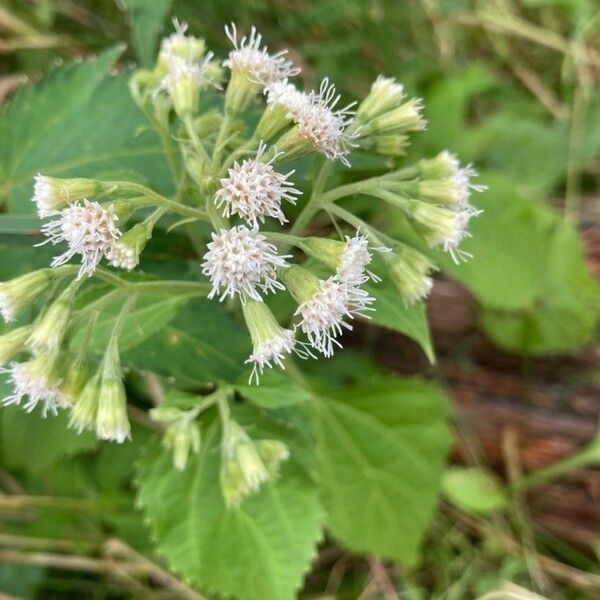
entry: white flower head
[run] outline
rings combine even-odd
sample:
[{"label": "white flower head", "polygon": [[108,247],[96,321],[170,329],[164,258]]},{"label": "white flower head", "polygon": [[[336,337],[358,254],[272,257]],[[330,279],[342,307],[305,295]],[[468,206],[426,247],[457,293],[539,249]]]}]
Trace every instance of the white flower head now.
[{"label": "white flower head", "polygon": [[321,281],[319,289],[312,297],[300,304],[295,314],[301,316],[300,328],[307,336],[310,343],[315,349],[327,357],[333,356],[334,346],[343,347],[337,338],[342,335],[344,329],[353,330],[348,320],[353,320],[355,316],[361,316],[366,318],[365,311],[374,310],[369,306],[375,301],[367,292],[355,286],[336,281],[334,277]]},{"label": "white flower head", "polygon": [[26,398],[25,402],[22,406],[27,413],[33,411],[39,403],[43,403],[42,414],[45,418],[48,412],[56,415],[58,408],[65,406],[59,390],[60,381],[55,376],[55,359],[53,355],[43,353],[28,361],[23,363],[12,362],[7,369],[0,369],[0,371],[9,375],[8,379],[13,389],[13,393],[0,401],[3,406],[16,405],[21,406],[22,401]]},{"label": "white flower head", "polygon": [[265,87],[266,101],[268,105],[273,105],[279,104],[288,109],[291,117],[307,100],[307,95],[300,91],[291,83],[286,78],[274,82]]},{"label": "white flower head", "polygon": [[346,166],[350,164],[347,157],[352,148],[356,145],[354,141],[359,134],[358,130],[351,135],[346,134],[345,129],[352,120],[354,102],[340,109],[335,108],[341,98],[334,85],[326,77],[321,83],[318,93],[314,91],[305,95],[305,100],[299,103],[292,113],[292,117],[297,125],[299,134],[309,142],[314,148],[322,153],[331,160],[340,159]]},{"label": "white flower head", "polygon": [[186,35],[188,27],[187,23],[180,22],[174,17],[173,22],[175,30],[171,35],[163,39],[161,45],[161,54],[164,56],[174,55],[191,62],[199,60],[203,56],[205,48],[204,41],[195,37]]},{"label": "white flower head", "polygon": [[107,257],[111,265],[124,270],[131,271],[139,264],[139,254],[136,253],[135,248],[117,241],[107,255]]},{"label": "white flower head", "polygon": [[336,270],[336,278],[341,282],[356,286],[363,284],[369,279],[376,281],[381,280],[378,276],[366,269],[372,260],[372,255],[369,249],[369,243],[367,238],[358,233],[353,237],[346,236],[346,244],[340,258],[340,263]]},{"label": "white flower head", "polygon": [[215,204],[217,208],[224,207],[223,214],[227,217],[236,214],[254,227],[258,227],[258,221],[264,222],[265,217],[271,217],[278,220],[282,224],[288,222],[281,207],[283,199],[295,205],[298,196],[302,193],[294,188],[292,183],[288,179],[294,172],[293,170],[284,175],[274,170],[272,163],[280,155],[275,155],[271,160],[265,163],[260,160],[266,149],[266,145],[260,144],[255,159],[245,160],[241,163],[236,162],[228,172],[228,177],[220,180],[221,187],[216,193]]},{"label": "white flower head", "polygon": [[255,380],[258,383],[260,375],[262,375],[265,368],[271,368],[274,364],[284,369],[284,358],[295,350],[295,335],[293,330],[288,330],[282,329],[279,335],[277,335],[254,348],[253,352],[245,362],[253,364],[253,368],[249,379],[250,383]]},{"label": "white flower head", "polygon": [[259,233],[257,228],[250,229],[242,225],[212,234],[212,241],[208,245],[208,252],[204,255],[203,274],[210,278],[213,287],[208,298],[212,298],[219,294],[221,302],[227,297],[234,297],[237,293],[243,302],[246,296],[258,301],[262,300],[258,290],[267,293],[285,288],[277,279],[277,268],[288,266],[285,259],[289,256],[278,256],[276,247],[267,241],[265,237]]},{"label": "white flower head", "polygon": [[51,266],[55,267],[65,264],[76,255],[80,255],[82,263],[78,278],[86,274],[91,277],[102,258],[110,253],[121,233],[117,226],[118,217],[115,213],[112,205],[106,209],[98,203],[84,200],[83,204],[77,203],[55,213],[59,218],[44,225],[42,231],[48,239],[44,243],[50,242],[55,245],[65,241],[68,245],[67,251],[53,259]]},{"label": "white flower head", "polygon": [[56,210],[58,202],[55,186],[52,184],[52,180],[45,176],[39,174],[35,176],[34,189],[34,195],[32,200],[37,206],[39,216],[42,218],[49,216]]},{"label": "white flower head", "polygon": [[226,34],[234,47],[229,56],[222,64],[234,71],[246,71],[251,80],[264,86],[269,85],[283,78],[297,75],[301,71],[286,58],[287,50],[282,50],[270,55],[267,47],[262,45],[262,37],[253,25],[249,36],[244,36],[239,39],[235,22],[225,28]]}]

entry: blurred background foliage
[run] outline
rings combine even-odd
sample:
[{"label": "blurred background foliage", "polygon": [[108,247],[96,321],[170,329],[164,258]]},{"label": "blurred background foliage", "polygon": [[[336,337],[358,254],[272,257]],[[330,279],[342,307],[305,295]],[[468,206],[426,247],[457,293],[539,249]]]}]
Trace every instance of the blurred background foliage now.
[{"label": "blurred background foliage", "polygon": [[[464,245],[475,258],[459,268],[442,256],[436,256],[448,276],[461,282],[478,301],[481,329],[499,347],[518,354],[542,356],[577,351],[595,340],[600,310],[600,288],[583,260],[582,239],[598,244],[597,228],[600,211],[600,11],[597,0],[414,0],[202,0],[4,0],[0,2],[0,103],[5,103],[23,82],[39,80],[58,63],[95,55],[122,42],[128,45],[119,62],[121,70],[133,63],[150,64],[173,15],[188,23],[193,34],[205,37],[210,48],[223,57],[228,51],[222,25],[233,20],[244,30],[254,23],[273,47],[289,47],[293,60],[302,65],[305,85],[312,86],[328,75],[349,100],[364,96],[378,73],[399,78],[411,93],[425,97],[425,115],[434,126],[416,138],[410,154],[427,156],[448,148],[478,167],[490,191],[475,200],[486,212],[473,222],[473,238]],[[303,592],[308,598],[471,599],[498,589],[506,579],[543,590],[547,597],[556,599],[600,597],[597,564],[592,555],[553,539],[538,540],[556,562],[541,567],[527,537],[531,532],[485,467],[448,472],[443,484],[447,500],[436,518],[419,564],[411,570],[387,569],[378,561],[357,557],[325,545]],[[27,534],[41,538],[62,537],[65,547],[77,547],[84,531],[94,553],[143,569],[160,580],[161,567],[144,563],[132,548],[146,549],[149,541],[140,516],[133,509],[130,485],[134,467],[109,445],[97,450],[93,439],[64,440],[64,447],[44,447],[43,436],[27,431],[32,421],[16,413],[1,422],[0,448],[2,487],[32,494],[71,497],[98,494],[104,504],[82,500],[67,513],[48,499],[43,518],[27,524]],[[106,562],[95,576],[44,567],[43,560],[38,566],[0,565],[0,590],[18,597],[144,597],[135,583]],[[349,354],[326,372],[331,381],[357,370],[377,376],[379,368],[367,359]],[[96,99],[97,118],[111,113],[111,102],[122,101],[105,89]],[[504,536],[501,519],[511,519],[527,541],[520,544]],[[17,526],[23,513],[41,506],[12,506],[0,497],[0,510],[12,511]],[[0,141],[0,174],[9,167],[15,148]],[[103,130],[103,143],[122,143],[118,121]],[[135,457],[148,436],[142,427],[126,449]],[[106,532],[127,541],[127,546],[106,546]],[[378,216],[390,231],[403,227],[387,215]],[[598,442],[585,457],[588,463],[598,462]],[[137,122],[136,109],[130,104],[121,112]],[[104,574],[119,582],[120,592],[104,583]],[[18,265],[3,266],[2,277],[19,271]],[[497,598],[526,598],[522,589]],[[171,588],[172,597],[190,597],[183,590]],[[20,172],[27,181],[34,163]],[[24,199],[30,191],[22,186],[18,198]],[[11,209],[9,193],[0,202]],[[50,540],[45,550],[54,549],[59,542]],[[0,533],[0,541],[10,541],[10,534]]]}]

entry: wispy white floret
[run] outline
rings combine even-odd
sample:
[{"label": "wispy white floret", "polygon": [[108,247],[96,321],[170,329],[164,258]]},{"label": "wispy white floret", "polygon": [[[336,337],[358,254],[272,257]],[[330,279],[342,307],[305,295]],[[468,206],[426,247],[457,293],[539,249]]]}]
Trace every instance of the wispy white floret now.
[{"label": "wispy white floret", "polygon": [[319,290],[312,297],[301,304],[295,314],[301,317],[300,328],[307,336],[310,343],[315,349],[327,357],[333,355],[335,346],[343,347],[337,338],[342,335],[344,329],[353,330],[348,320],[353,320],[356,315],[366,317],[365,311],[371,310],[370,305],[375,301],[367,292],[355,286],[341,283],[332,278],[321,281]]},{"label": "wispy white floret", "polygon": [[33,202],[37,205],[38,215],[42,218],[50,216],[57,208],[57,198],[55,186],[52,183],[51,179],[38,173],[35,177]]},{"label": "wispy white floret", "polygon": [[76,255],[80,255],[82,264],[77,278],[81,278],[84,274],[91,276],[94,272],[101,259],[109,254],[121,233],[116,224],[118,220],[112,205],[106,209],[98,203],[85,200],[83,204],[77,203],[61,211],[54,213],[59,218],[44,225],[41,230],[48,239],[44,243],[50,242],[55,245],[65,241],[68,245],[67,251],[53,259],[51,266],[55,267],[65,264]]},{"label": "wispy white floret", "polygon": [[225,28],[226,34],[234,47],[229,56],[222,64],[234,71],[247,71],[250,79],[262,85],[266,86],[286,77],[297,75],[301,70],[296,67],[286,58],[287,50],[282,50],[270,55],[267,47],[262,45],[262,37],[253,25],[249,36],[243,36],[238,39],[237,26],[233,23]]},{"label": "wispy white floret", "polygon": [[209,52],[198,62],[187,60],[173,54],[167,56],[168,71],[161,81],[160,87],[165,90],[172,96],[176,94],[178,90],[178,86],[184,81],[189,82],[198,89],[213,84],[212,80],[206,76],[205,71],[208,64],[214,56],[213,52]]},{"label": "wispy white floret", "polygon": [[471,236],[467,229],[470,219],[482,213],[482,211],[470,205],[467,205],[456,212],[455,226],[451,234],[447,238],[443,240],[443,247],[445,252],[449,253],[453,260],[457,264],[472,258],[472,254],[458,247],[464,239]]},{"label": "wispy white floret", "polygon": [[299,103],[292,113],[292,117],[297,125],[299,133],[315,148],[331,160],[339,159],[347,166],[351,165],[346,157],[355,145],[354,139],[359,135],[359,131],[350,136],[345,133],[345,129],[352,119],[354,102],[340,109],[335,109],[341,98],[334,85],[326,77],[321,83],[318,93],[314,91],[306,95],[304,101]]},{"label": "wispy white floret", "polygon": [[180,22],[174,17],[173,22],[175,30],[171,35],[163,39],[161,45],[161,55],[164,56],[174,55],[191,62],[199,60],[204,53],[205,47],[204,41],[195,37],[186,35],[188,27],[187,23]]},{"label": "wispy white floret", "polygon": [[282,329],[280,334],[263,343],[259,346],[254,348],[253,352],[245,362],[254,364],[249,380],[250,384],[254,381],[258,383],[260,375],[263,374],[265,368],[271,368],[274,364],[284,369],[284,358],[295,350],[295,335],[293,330],[288,330]]},{"label": "wispy white floret", "polygon": [[58,409],[64,406],[62,398],[58,388],[59,382],[52,376],[53,366],[52,359],[45,355],[41,355],[23,363],[12,362],[7,369],[0,369],[0,372],[8,374],[8,380],[13,389],[11,394],[3,399],[0,404],[5,405],[21,405],[24,399],[23,409],[27,412],[33,411],[39,403],[43,403],[42,414],[45,418],[47,413],[56,414]]},{"label": "wispy white floret", "polygon": [[220,301],[238,294],[243,302],[246,295],[260,302],[261,298],[258,290],[268,293],[285,287],[277,279],[276,268],[288,266],[285,259],[289,256],[278,256],[276,247],[258,232],[257,228],[250,229],[241,225],[212,234],[212,241],[208,245],[208,252],[204,255],[203,274],[210,278],[212,286],[208,299],[219,295]]},{"label": "wispy white floret", "polygon": [[300,193],[288,179],[294,172],[293,170],[284,175],[275,171],[271,163],[279,156],[276,154],[268,163],[260,162],[267,146],[261,143],[255,159],[245,160],[240,164],[236,162],[228,172],[228,177],[220,180],[221,187],[216,193],[216,199],[215,203],[218,208],[224,207],[223,214],[227,217],[237,214],[251,225],[257,227],[259,221],[264,223],[265,217],[271,217],[276,219],[282,224],[288,222],[281,207],[283,199],[294,205]]},{"label": "wispy white floret", "polygon": [[278,104],[282,105],[290,111],[290,118],[307,100],[307,95],[300,91],[286,79],[276,81],[265,88],[266,100],[267,104],[272,105]]},{"label": "wispy white floret", "polygon": [[109,261],[112,266],[129,271],[132,271],[139,263],[139,256],[135,251],[135,249],[127,245],[121,243],[117,241],[107,256]]},{"label": "wispy white floret", "polygon": [[369,243],[366,237],[358,233],[353,237],[346,236],[346,245],[342,253],[339,266],[336,271],[336,278],[341,282],[356,286],[363,284],[369,279],[376,281],[381,280],[378,276],[371,272],[366,270],[372,259],[372,255],[369,250]]}]

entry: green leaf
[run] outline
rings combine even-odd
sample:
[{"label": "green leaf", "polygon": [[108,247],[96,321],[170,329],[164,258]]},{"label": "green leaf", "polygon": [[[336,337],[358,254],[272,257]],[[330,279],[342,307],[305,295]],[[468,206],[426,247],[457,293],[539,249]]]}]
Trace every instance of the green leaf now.
[{"label": "green leaf", "polygon": [[244,397],[248,399],[258,406],[269,409],[279,408],[308,400],[310,396],[309,392],[303,388],[283,371],[272,369],[267,369],[260,378],[260,383],[257,385],[247,383],[248,379],[247,372],[242,376],[240,383],[235,385],[235,389]]},{"label": "green leaf", "polygon": [[507,498],[494,476],[486,469],[479,467],[466,468],[462,467],[453,467],[446,470],[442,479],[442,488],[445,496],[460,509],[477,513],[485,514],[495,511],[504,509],[507,505]]},{"label": "green leaf", "polygon": [[[58,415],[42,418],[39,410],[28,414],[19,407],[5,407],[0,410],[0,460],[4,466],[13,469],[25,469],[33,473],[40,474],[46,469],[60,460],[94,448],[97,442],[95,436],[89,432],[85,432],[79,435],[72,430],[67,428],[68,420],[68,414],[64,411],[60,411]],[[7,388],[0,383],[0,393],[3,398]]]},{"label": "green leaf", "polygon": [[372,322],[406,335],[417,342],[431,362],[435,362],[435,355],[431,340],[424,304],[420,302],[407,306],[388,277],[383,278],[380,283],[371,283],[365,286],[369,292],[375,299],[374,310],[370,315]]},{"label": "green leaf", "polygon": [[333,535],[349,547],[357,551],[376,554],[409,565],[414,564],[421,538],[433,515],[439,489],[442,470],[451,440],[445,420],[446,404],[443,395],[432,385],[416,379],[401,379],[389,376],[369,386],[352,388],[331,396],[317,398],[311,403],[317,448],[317,465],[322,499],[327,513],[327,524]]},{"label": "green leaf", "polygon": [[593,341],[600,317],[600,287],[589,273],[583,259],[581,244],[578,233],[567,224],[560,223],[548,240],[545,261],[540,265],[542,286],[533,306],[512,313],[487,309],[482,316],[482,325],[495,342],[509,350],[538,355],[558,353],[585,345]]},{"label": "green leaf", "polygon": [[5,199],[11,212],[32,213],[35,208],[31,202],[33,178],[37,173],[61,177],[107,177],[115,171],[124,169],[137,172],[161,191],[168,191],[170,185],[167,167],[155,135],[149,131],[136,136],[145,119],[128,95],[128,71],[109,77],[107,73],[121,52],[121,48],[114,48],[91,60],[59,67],[37,84],[22,87],[0,116],[0,199]]},{"label": "green leaf", "polygon": [[[134,308],[127,316],[122,334],[119,339],[119,349],[124,351],[139,344],[155,333],[163,329],[165,325],[171,321],[186,301],[185,297],[164,292],[162,293],[142,294],[136,301]],[[125,297],[121,295],[116,297],[114,301],[104,307],[97,321],[90,346],[91,350],[103,353],[106,349],[110,336],[123,305]],[[83,326],[74,340],[75,344],[88,334]]]},{"label": "green leaf", "polygon": [[150,2],[147,0],[119,0],[119,3],[123,9],[127,11],[131,23],[133,44],[137,55],[143,66],[151,66],[155,58],[158,37],[163,28],[163,23],[169,10],[171,4],[171,0],[153,0]]},{"label": "green leaf", "polygon": [[180,386],[196,386],[220,379],[232,382],[236,381],[245,367],[244,362],[250,352],[250,342],[243,325],[226,312],[220,303],[203,299],[188,302],[168,325],[162,328],[140,345],[130,350],[126,356],[139,368],[150,370],[162,375],[173,377]]},{"label": "green leaf", "polygon": [[[205,431],[200,453],[191,457],[185,471],[179,472],[172,468],[170,455],[155,441],[150,445],[140,464],[138,478],[138,503],[145,511],[160,553],[166,557],[171,567],[204,590],[241,600],[293,600],[316,551],[316,545],[321,535],[321,512],[314,484],[295,456],[310,454],[310,450],[291,429],[253,411],[245,414],[252,424],[251,435],[256,438],[265,437],[283,439],[290,449],[292,457],[284,463],[280,477],[276,482],[265,484],[257,494],[246,499],[239,508],[225,508],[219,485],[219,455],[220,425],[214,421]],[[234,417],[244,423],[238,411]]]}]

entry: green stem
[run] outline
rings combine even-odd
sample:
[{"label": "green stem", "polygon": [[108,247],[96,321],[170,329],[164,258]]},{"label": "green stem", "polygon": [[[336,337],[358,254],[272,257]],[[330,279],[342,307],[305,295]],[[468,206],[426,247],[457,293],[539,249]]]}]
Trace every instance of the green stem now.
[{"label": "green stem", "polygon": [[516,481],[510,488],[515,491],[523,491],[548,482],[576,469],[588,466],[595,465],[600,463],[600,433],[588,446],[575,454],[539,470]]},{"label": "green stem", "polygon": [[164,207],[169,210],[185,216],[198,218],[200,220],[209,221],[208,215],[205,211],[188,206],[165,197],[151,189],[137,183],[125,181],[106,181],[101,183],[107,192],[117,191],[136,193],[145,196],[156,205]]},{"label": "green stem", "polygon": [[231,119],[226,110],[223,119],[221,123],[215,144],[212,160],[212,170],[216,175],[219,170],[222,153],[224,149],[228,133],[231,123]]},{"label": "green stem", "polygon": [[330,202],[324,205],[324,209],[340,218],[358,230],[364,232],[374,245],[381,247],[386,247],[380,236],[381,232],[377,232],[373,227],[360,218],[339,206]]},{"label": "green stem", "polygon": [[186,116],[183,120],[184,126],[194,148],[202,157],[207,163],[211,161],[207,151],[199,137],[193,122],[193,118],[190,116]]},{"label": "green stem", "polygon": [[304,230],[321,207],[321,203],[324,187],[332,167],[331,161],[324,161],[321,166],[310,197],[306,204],[296,219],[289,233],[293,236],[303,232]]},{"label": "green stem", "polygon": [[235,162],[235,161],[252,152],[258,144],[259,140],[253,137],[243,144],[228,156],[223,162],[218,174],[218,178],[224,177]]}]

